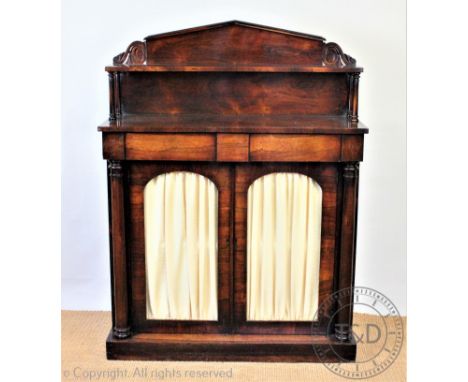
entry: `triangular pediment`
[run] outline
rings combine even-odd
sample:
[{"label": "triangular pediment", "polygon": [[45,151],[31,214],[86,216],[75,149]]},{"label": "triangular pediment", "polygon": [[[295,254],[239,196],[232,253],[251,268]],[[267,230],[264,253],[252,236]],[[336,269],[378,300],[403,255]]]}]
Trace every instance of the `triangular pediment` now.
[{"label": "triangular pediment", "polygon": [[230,21],[184,29],[176,31],[152,35],[145,38],[146,41],[169,37],[188,35],[194,35],[200,32],[213,31],[227,31],[235,29],[247,30],[251,33],[255,33],[255,31],[262,31],[274,34],[280,34],[321,41],[325,40],[323,37],[272,27],[236,20],[232,20]]}]

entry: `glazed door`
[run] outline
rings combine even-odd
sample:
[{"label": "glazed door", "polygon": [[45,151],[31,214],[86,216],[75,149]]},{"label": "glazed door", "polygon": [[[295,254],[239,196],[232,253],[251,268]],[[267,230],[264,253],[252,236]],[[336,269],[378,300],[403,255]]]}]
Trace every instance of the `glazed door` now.
[{"label": "glazed door", "polygon": [[[338,201],[338,172],[335,166],[327,164],[281,164],[260,163],[237,165],[235,173],[235,270],[234,274],[235,296],[234,312],[237,331],[241,333],[282,333],[311,334],[312,322],[317,321],[317,309],[324,298],[333,292],[337,205]],[[312,330],[324,332],[325,328],[316,327]]]},{"label": "glazed door", "polygon": [[230,273],[231,244],[230,237],[232,178],[233,169],[223,165],[204,163],[192,163],[130,162],[128,169],[129,194],[128,207],[130,221],[127,227],[130,259],[131,311],[132,327],[134,331],[175,333],[182,332],[222,332],[230,323]]}]

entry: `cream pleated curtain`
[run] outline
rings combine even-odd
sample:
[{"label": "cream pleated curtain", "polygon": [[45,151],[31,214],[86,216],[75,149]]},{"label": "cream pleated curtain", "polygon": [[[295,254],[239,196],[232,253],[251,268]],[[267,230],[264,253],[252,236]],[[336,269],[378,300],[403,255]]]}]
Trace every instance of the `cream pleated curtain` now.
[{"label": "cream pleated curtain", "polygon": [[295,173],[273,173],[258,179],[249,187],[248,194],[247,278],[247,320],[254,321],[312,321],[318,307],[319,277],[321,230],[322,202],[322,191],[318,183],[307,176]]},{"label": "cream pleated curtain", "polygon": [[165,320],[217,320],[217,246],[218,214],[218,191],[214,183],[205,177],[194,173],[186,172],[171,172],[156,177],[149,181],[144,190],[144,211],[147,307],[147,318]]}]

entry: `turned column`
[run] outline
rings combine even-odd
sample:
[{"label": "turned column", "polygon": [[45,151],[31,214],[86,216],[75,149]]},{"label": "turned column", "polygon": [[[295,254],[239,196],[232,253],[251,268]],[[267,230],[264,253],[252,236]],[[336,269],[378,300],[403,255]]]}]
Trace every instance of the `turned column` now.
[{"label": "turned column", "polygon": [[116,119],[115,108],[114,85],[114,74],[112,73],[108,73],[109,83],[109,118],[110,120],[114,120]]},{"label": "turned column", "polygon": [[353,300],[355,253],[356,227],[358,187],[359,169],[359,163],[346,163],[343,169],[342,178],[342,199],[341,230],[339,260],[338,291],[337,296],[337,308],[338,310],[335,323],[335,335],[338,340],[343,341],[350,340],[352,333]]},{"label": "turned column", "polygon": [[124,184],[122,162],[115,160],[110,160],[108,163],[108,173],[110,185],[111,230],[112,260],[112,266],[113,278],[112,289],[114,309],[113,324],[113,333],[116,338],[126,338],[130,336],[130,329],[128,311],[128,297],[127,266],[125,234]]},{"label": "turned column", "polygon": [[348,110],[348,119],[352,122],[358,122],[358,97],[359,83],[360,73],[348,73],[349,85]]},{"label": "turned column", "polygon": [[120,75],[118,72],[114,72],[113,75],[113,83],[114,87],[113,94],[114,106],[115,114],[115,118],[119,119],[121,116],[121,109],[120,88]]}]

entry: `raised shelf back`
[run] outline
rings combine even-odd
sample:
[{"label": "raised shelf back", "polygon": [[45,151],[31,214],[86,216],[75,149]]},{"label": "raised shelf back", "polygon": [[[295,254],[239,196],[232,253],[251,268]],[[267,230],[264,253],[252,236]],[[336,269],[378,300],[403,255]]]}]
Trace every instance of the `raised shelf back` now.
[{"label": "raised shelf back", "polygon": [[147,37],[144,41],[134,41],[125,51],[114,58],[114,65],[106,68],[111,78],[111,119],[137,114],[195,115],[238,116],[292,115],[303,116],[318,115],[348,117],[357,122],[357,80],[361,70],[353,58],[345,54],[336,43],[328,43],[321,37],[236,21],[227,22]]}]

